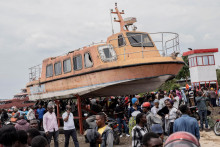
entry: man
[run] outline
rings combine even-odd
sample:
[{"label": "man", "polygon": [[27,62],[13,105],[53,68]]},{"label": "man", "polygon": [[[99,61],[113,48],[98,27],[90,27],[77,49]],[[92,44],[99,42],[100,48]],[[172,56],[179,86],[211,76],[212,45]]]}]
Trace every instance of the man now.
[{"label": "man", "polygon": [[0,130],[0,146],[3,145],[3,147],[7,147],[14,146],[18,138],[18,136],[15,128],[13,127],[15,126],[9,125],[5,125],[7,126],[3,126]]},{"label": "man", "polygon": [[147,132],[148,134],[148,130],[145,126],[146,122],[147,122],[146,118],[146,114],[142,113],[139,113],[136,117],[136,126],[133,127],[132,132],[132,147],[141,147],[143,143],[142,141],[143,137]]},{"label": "man", "polygon": [[159,136],[160,135],[155,134],[157,133],[150,132],[148,133],[146,133],[143,138],[143,147],[163,147],[163,143]]},{"label": "man", "polygon": [[35,113],[33,109],[34,109],[34,106],[30,106],[29,109],[28,113],[27,114],[27,118],[29,121],[36,118],[35,115]]},{"label": "man", "polygon": [[48,139],[49,145],[50,143],[53,135],[54,143],[55,147],[58,147],[59,146],[58,141],[59,132],[58,128],[57,119],[55,113],[54,114],[52,105],[48,105],[48,112],[44,114],[43,119],[43,127],[45,132]]},{"label": "man", "polygon": [[99,133],[102,137],[102,143],[98,145],[100,146],[98,147],[113,147],[113,140],[114,142],[113,132],[111,128],[107,125],[105,123],[107,120],[106,114],[105,114],[102,112],[101,112],[97,114],[96,117],[96,121],[97,127],[94,129],[99,132]]},{"label": "man", "polygon": [[23,130],[19,130],[18,132],[17,130],[18,139],[15,144],[15,147],[28,147],[27,141],[28,137],[26,132]]},{"label": "man", "polygon": [[157,113],[160,109],[159,108],[159,100],[157,99],[154,100],[154,105],[151,109],[151,112],[155,115],[157,115]]},{"label": "man", "polygon": [[208,129],[207,113],[207,110],[206,101],[210,99],[206,97],[204,97],[205,93],[203,95],[202,91],[198,91],[198,97],[195,98],[195,99],[197,103],[197,107],[199,111],[200,121],[200,128],[202,132],[203,128],[203,119],[205,122],[205,128]]},{"label": "man", "polygon": [[147,129],[150,131],[151,126],[155,124],[159,124],[162,125],[162,120],[158,117],[153,114],[150,110],[151,110],[150,106],[151,106],[149,102],[144,102],[142,105],[143,114],[144,112],[146,114],[147,124]]},{"label": "man", "polygon": [[174,102],[173,106],[177,109],[179,108],[179,102],[180,100],[179,95],[178,97],[175,91],[173,91],[171,95],[171,98]]},{"label": "man", "polygon": [[22,130],[27,131],[28,130],[30,126],[28,122],[25,120],[23,115],[19,116],[19,119],[15,125],[16,130]]},{"label": "man", "polygon": [[124,126],[125,132],[127,137],[129,137],[130,136],[128,130],[127,124],[126,123],[124,113],[125,115],[125,109],[122,103],[120,101],[119,106],[118,105],[115,109],[115,113],[117,116],[117,123],[119,124],[118,128],[120,133],[120,137],[122,137],[122,132],[121,127],[122,129],[122,123]]},{"label": "man", "polygon": [[190,110],[188,106],[186,105],[181,105],[179,108],[180,112],[181,110],[182,116],[174,121],[173,133],[174,132],[183,131],[188,132],[194,135],[198,140],[200,139],[200,135],[198,123],[196,119],[192,117],[189,116],[190,112]]},{"label": "man", "polygon": [[30,147],[31,145],[32,139],[36,137],[36,136],[40,136],[41,135],[39,131],[37,129],[31,128],[33,129],[28,129],[27,132],[27,137],[28,135],[27,142]]},{"label": "man", "polygon": [[160,124],[156,124],[151,127],[151,132],[153,132],[160,136],[160,137],[163,143],[164,139],[164,134],[162,126]]},{"label": "man", "polygon": [[43,137],[41,136],[37,136],[33,138],[31,143],[31,147],[49,147],[47,140]]},{"label": "man", "polygon": [[37,110],[38,117],[39,123],[39,130],[41,130],[41,128],[43,120],[43,116],[46,110],[45,109],[44,107],[43,109],[41,105],[37,106],[39,107]]},{"label": "man", "polygon": [[164,147],[200,147],[200,144],[197,138],[193,135],[191,133],[185,132],[179,131],[181,132],[176,132],[169,136],[166,140]]},{"label": "man", "polygon": [[39,127],[38,120],[34,119],[30,121],[30,128],[32,128],[37,129],[40,133],[41,135],[42,136],[46,138],[47,140],[47,137],[44,131],[42,131],[38,130],[39,129]]},{"label": "man", "polygon": [[8,120],[8,115],[6,110],[4,109],[2,109],[1,118],[1,123],[3,123]]},{"label": "man", "polygon": [[63,113],[62,117],[64,121],[64,126],[63,130],[64,128],[65,142],[65,147],[68,147],[69,145],[69,140],[70,136],[71,136],[74,142],[75,147],[79,147],[79,142],[78,144],[77,136],[75,128],[75,125],[73,120],[74,120],[73,114],[71,112],[71,107],[72,106],[68,105],[66,107],[66,111],[67,112]]},{"label": "man", "polygon": [[214,88],[211,87],[210,91],[209,92],[209,98],[210,96],[212,106],[214,107],[218,106],[216,104],[216,100],[217,96],[215,91]]},{"label": "man", "polygon": [[17,107],[13,108],[13,111],[12,116],[10,120],[11,122],[15,123],[19,117],[20,116],[20,112],[19,114],[18,110]]}]

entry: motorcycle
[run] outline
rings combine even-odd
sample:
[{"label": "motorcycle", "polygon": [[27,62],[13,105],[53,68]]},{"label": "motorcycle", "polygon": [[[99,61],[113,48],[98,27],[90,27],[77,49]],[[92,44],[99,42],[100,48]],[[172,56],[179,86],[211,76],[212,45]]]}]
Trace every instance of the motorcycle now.
[{"label": "motorcycle", "polygon": [[114,145],[119,145],[120,141],[120,136],[119,138],[120,134],[120,133],[118,129],[118,125],[116,120],[112,118],[109,118],[108,116],[108,123],[107,121],[108,126],[112,128],[113,132],[114,142],[113,141]]},{"label": "motorcycle", "polygon": [[218,136],[220,136],[220,119],[218,119],[218,121],[217,119],[213,129],[215,134]]},{"label": "motorcycle", "polygon": [[199,117],[197,106],[191,106],[193,107],[189,107],[191,112],[191,115],[189,116],[196,118],[196,120],[200,120],[200,115]]}]

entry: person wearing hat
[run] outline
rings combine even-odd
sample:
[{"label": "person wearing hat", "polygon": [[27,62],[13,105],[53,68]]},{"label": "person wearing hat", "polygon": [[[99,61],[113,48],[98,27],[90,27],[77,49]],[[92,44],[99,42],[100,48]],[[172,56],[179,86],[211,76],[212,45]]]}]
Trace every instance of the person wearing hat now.
[{"label": "person wearing hat", "polygon": [[132,129],[136,124],[136,117],[138,113],[142,112],[140,105],[139,107],[139,102],[137,98],[133,97],[135,98],[132,98],[131,103],[132,101],[132,107],[128,110],[129,124],[129,134],[131,134]]},{"label": "person wearing hat", "polygon": [[150,130],[151,126],[155,124],[162,124],[162,120],[158,117],[154,115],[151,111],[150,105],[151,106],[150,102],[144,102],[142,105],[142,109],[143,113],[147,114],[146,115],[147,123],[147,129]]},{"label": "person wearing hat", "polygon": [[159,135],[162,141],[164,141],[164,134],[162,126],[160,124],[156,124],[152,126],[151,127],[151,132],[153,132]]},{"label": "person wearing hat", "polygon": [[176,132],[169,136],[166,141],[164,147],[177,147],[181,146],[188,147],[200,147],[200,144],[198,140],[195,136],[190,133],[182,131],[178,132]]}]

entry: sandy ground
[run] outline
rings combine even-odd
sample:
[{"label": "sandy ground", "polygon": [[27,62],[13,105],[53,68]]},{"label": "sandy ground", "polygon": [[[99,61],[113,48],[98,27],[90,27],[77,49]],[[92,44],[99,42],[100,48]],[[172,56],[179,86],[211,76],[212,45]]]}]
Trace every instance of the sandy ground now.
[{"label": "sandy ground", "polygon": [[[202,147],[220,147],[220,136],[216,136],[212,130],[208,132],[202,131],[201,133],[200,131],[201,138],[200,143]],[[120,141],[120,144],[119,145],[115,145],[115,147],[131,147],[131,138],[129,137],[122,137]],[[78,139],[80,146],[81,147],[89,147],[89,144],[87,143],[85,143],[84,137],[82,135],[78,135]],[[59,139],[59,146],[62,147],[64,146],[64,135],[62,134],[60,134]],[[74,146],[74,144],[72,140],[73,139],[70,139],[70,143],[69,145],[70,147]],[[53,141],[51,144],[51,147],[53,146]]]}]

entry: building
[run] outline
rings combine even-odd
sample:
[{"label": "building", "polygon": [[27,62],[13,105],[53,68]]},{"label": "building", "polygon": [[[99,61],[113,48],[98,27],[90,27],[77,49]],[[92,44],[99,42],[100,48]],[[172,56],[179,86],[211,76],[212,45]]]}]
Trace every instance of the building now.
[{"label": "building", "polygon": [[199,89],[203,87],[206,88],[204,87],[211,88],[209,87],[218,88],[218,84],[217,80],[215,62],[214,53],[217,52],[218,52],[218,48],[213,48],[211,49],[197,49],[186,52],[183,53],[183,56],[188,56],[189,64],[190,75],[191,79],[191,83],[194,88],[199,88]]}]

